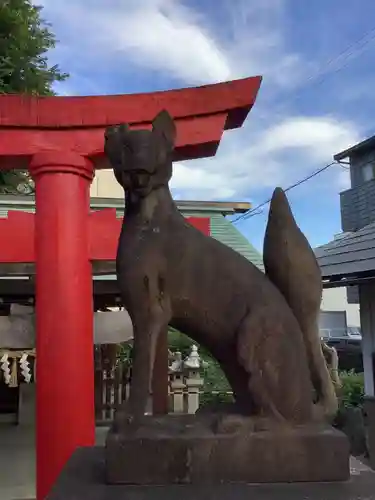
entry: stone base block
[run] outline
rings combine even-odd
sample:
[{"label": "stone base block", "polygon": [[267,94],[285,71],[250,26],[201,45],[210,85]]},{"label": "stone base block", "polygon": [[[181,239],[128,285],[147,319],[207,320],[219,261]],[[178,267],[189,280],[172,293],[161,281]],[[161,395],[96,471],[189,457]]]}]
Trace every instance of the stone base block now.
[{"label": "stone base block", "polygon": [[[303,500],[375,500],[375,473],[362,466],[358,468],[357,464],[353,464],[353,474],[350,481],[325,483],[257,484],[234,483],[230,484],[204,485],[182,484],[154,486],[110,485],[105,483],[105,451],[103,447],[78,448],[66,465],[57,482],[46,500],[190,500]],[[136,462],[138,457],[133,457]]]},{"label": "stone base block", "polygon": [[349,478],[349,446],[347,438],[340,432],[328,426],[314,425],[293,428],[235,415],[215,415],[183,416],[169,415],[162,417],[146,417],[144,423],[135,433],[109,431],[106,444],[106,479],[109,484],[148,485],[182,484],[259,483],[275,483],[345,481]]}]

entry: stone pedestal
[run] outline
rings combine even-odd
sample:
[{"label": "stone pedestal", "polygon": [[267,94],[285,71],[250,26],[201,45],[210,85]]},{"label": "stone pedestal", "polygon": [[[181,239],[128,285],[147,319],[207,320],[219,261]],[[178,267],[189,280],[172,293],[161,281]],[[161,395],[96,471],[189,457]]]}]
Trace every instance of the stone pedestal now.
[{"label": "stone pedestal", "polygon": [[178,416],[146,417],[143,425],[135,433],[127,432],[123,433],[109,432],[106,445],[106,481],[111,484],[159,485],[164,484],[215,484],[235,482],[252,483],[275,483],[337,481],[346,481],[349,477],[349,447],[347,439],[343,434],[330,427],[312,425],[295,428],[283,426],[270,426],[269,423],[233,415],[217,416],[203,414],[195,416],[182,415]]},{"label": "stone pedestal", "polygon": [[110,485],[105,483],[105,451],[103,447],[89,447],[77,449],[66,465],[63,471],[46,500],[177,500],[268,500],[367,500],[372,499],[375,489],[375,473],[369,471],[364,467],[354,470],[351,481],[327,483],[262,484],[246,484],[242,483],[209,485],[180,485],[150,486]]}]

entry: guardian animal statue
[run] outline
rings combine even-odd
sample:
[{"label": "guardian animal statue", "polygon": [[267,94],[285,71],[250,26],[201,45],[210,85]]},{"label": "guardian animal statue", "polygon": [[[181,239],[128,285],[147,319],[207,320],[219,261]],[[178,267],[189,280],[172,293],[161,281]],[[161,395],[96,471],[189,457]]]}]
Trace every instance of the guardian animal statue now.
[{"label": "guardian animal statue", "polygon": [[151,130],[132,130],[124,124],[106,129],[105,151],[113,167],[115,177],[125,192],[125,214],[117,252],[117,277],[124,305],[131,317],[134,329],[134,355],[132,381],[129,401],[118,413],[118,422],[139,422],[145,412],[150,390],[158,336],[170,324],[207,348],[219,362],[233,390],[238,412],[245,415],[255,415],[293,424],[306,423],[318,417],[332,416],[336,412],[337,403],[331,380],[322,354],[316,321],[321,297],[320,273],[310,246],[296,225],[286,197],[281,189],[276,189],[272,200],[264,251],[265,274],[240,254],[191,226],[179,212],[172,198],[168,185],[172,175],[172,156],[176,135],[175,123],[167,111],[162,111],[154,119]]}]

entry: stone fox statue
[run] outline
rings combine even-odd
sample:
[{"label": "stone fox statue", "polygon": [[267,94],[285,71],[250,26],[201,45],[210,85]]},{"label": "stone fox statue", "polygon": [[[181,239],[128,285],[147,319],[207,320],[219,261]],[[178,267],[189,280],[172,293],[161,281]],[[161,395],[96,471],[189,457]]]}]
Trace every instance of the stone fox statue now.
[{"label": "stone fox statue", "polygon": [[[191,226],[180,213],[173,200],[168,185],[172,172],[172,156],[176,134],[174,121],[165,110],[155,117],[151,130],[130,130],[127,125],[108,127],[105,136],[105,151],[113,167],[115,177],[125,191],[125,214],[119,241],[117,257],[117,277],[124,304],[132,320],[134,329],[134,356],[130,399],[118,413],[117,421],[137,422],[144,414],[150,389],[158,336],[170,324],[207,348],[219,362],[233,390],[238,413],[255,415],[297,424],[310,421],[318,415],[322,418],[335,412],[336,404],[331,381],[321,353],[319,338],[315,323],[321,288],[309,289],[309,282],[296,283],[295,277],[305,280],[309,270],[298,267],[295,275],[288,271],[301,260],[302,264],[315,268],[311,272],[315,283],[320,276],[307,241],[301,237],[290,211],[286,198],[281,190],[276,190],[271,207],[271,214],[281,206],[282,216],[270,217],[265,259],[267,273],[263,273],[245,258],[230,248]],[[292,245],[274,257],[285,244],[282,223],[289,223],[287,235]],[[297,256],[292,260],[294,238],[298,240]],[[313,399],[314,387],[318,400]],[[313,312],[309,311],[311,301]]]}]

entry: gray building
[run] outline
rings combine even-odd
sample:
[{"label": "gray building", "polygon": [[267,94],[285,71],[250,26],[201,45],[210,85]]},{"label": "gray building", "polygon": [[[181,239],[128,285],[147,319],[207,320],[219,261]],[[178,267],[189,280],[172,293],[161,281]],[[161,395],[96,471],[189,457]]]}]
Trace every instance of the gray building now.
[{"label": "gray building", "polygon": [[337,154],[333,157],[337,161],[342,162],[346,161],[350,170],[351,187],[340,194],[342,229],[343,232],[350,232],[355,231],[375,222],[375,135],[351,148]]},{"label": "gray building", "polygon": [[316,250],[316,254],[322,273],[324,288],[343,287],[348,287],[350,301],[359,300],[362,337],[362,348],[365,385],[365,404],[368,416],[369,430],[369,448],[371,465],[375,469],[375,136],[335,155],[334,159],[347,164],[350,170],[351,188],[340,194],[343,235]]},{"label": "gray building", "polygon": [[[344,269],[345,275],[349,273],[352,277],[361,278],[368,277],[375,274],[375,144],[375,136],[374,136],[354,146],[335,155],[333,159],[348,166],[350,174],[351,187],[340,193],[341,227],[343,232],[332,242],[317,250],[317,255],[320,259],[320,263],[325,274],[339,277]],[[347,288],[348,304],[359,303],[359,294],[357,286],[351,286]]]},{"label": "gray building", "polygon": [[[375,136],[335,155],[334,159],[348,168],[350,173],[351,187],[340,194],[341,222],[342,233],[335,236],[335,240],[326,246],[318,248],[316,252],[324,273],[339,275],[343,269],[336,266],[340,263],[345,265],[345,272],[358,271],[367,273],[373,265],[372,260],[368,261],[367,257],[372,250],[366,246],[366,240],[371,245],[369,239],[368,232],[372,233],[372,224],[375,224]],[[331,295],[341,296],[346,293],[347,297],[347,303],[352,307],[359,304],[359,291],[357,286],[348,286],[346,290],[342,288],[335,293],[332,289]],[[360,256],[356,253],[360,249],[364,250]],[[341,255],[338,261],[337,254]],[[358,256],[361,261],[357,262]],[[350,320],[348,325],[352,326]]]}]

